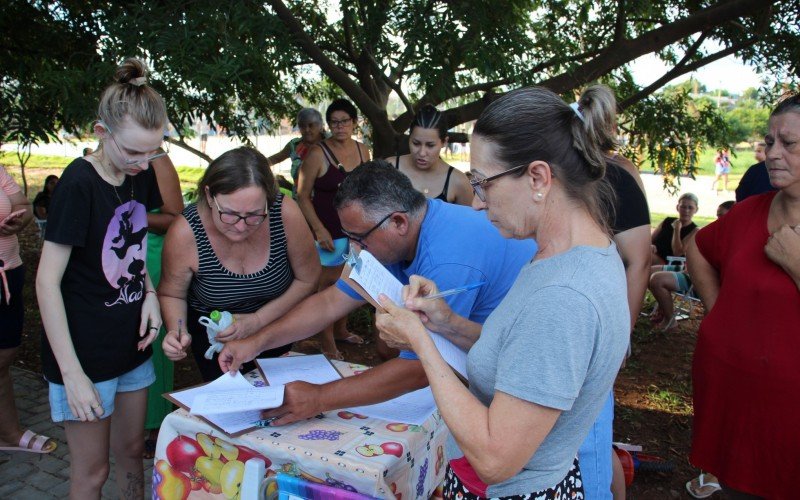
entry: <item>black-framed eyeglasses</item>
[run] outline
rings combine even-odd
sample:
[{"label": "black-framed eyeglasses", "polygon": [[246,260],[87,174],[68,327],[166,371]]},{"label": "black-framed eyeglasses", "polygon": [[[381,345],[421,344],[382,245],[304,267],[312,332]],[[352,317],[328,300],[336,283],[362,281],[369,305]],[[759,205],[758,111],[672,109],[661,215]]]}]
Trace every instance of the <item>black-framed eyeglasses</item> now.
[{"label": "black-framed eyeglasses", "polygon": [[529,162],[512,168],[498,174],[485,178],[474,172],[472,172],[470,177],[469,182],[475,194],[480,200],[482,202],[486,202],[485,193],[485,187],[491,182],[501,177],[518,171],[528,166]]},{"label": "black-framed eyeglasses", "polygon": [[383,218],[376,224],[366,232],[358,234],[349,232],[349,231],[342,229],[343,234],[349,238],[353,242],[357,243],[364,249],[368,248],[364,241],[368,236],[382,225],[393,215],[399,213],[407,213],[406,209],[401,211],[394,211],[390,213]]},{"label": "black-framed eyeglasses", "polygon": [[[258,226],[263,223],[269,214],[267,213],[242,216],[235,213],[222,211],[214,195],[213,200],[218,212],[220,221],[226,224],[233,225],[237,224],[240,220],[244,220],[245,224],[249,226]],[[268,201],[265,207],[265,213],[268,209]]]},{"label": "black-framed eyeglasses", "polygon": [[108,129],[109,134],[121,155],[123,156],[123,160],[126,165],[136,165],[145,163],[149,163],[153,160],[169,155],[169,141],[164,141],[163,143],[162,152],[137,160],[127,158],[127,156],[115,139],[113,133]]},{"label": "black-framed eyeglasses", "polygon": [[329,126],[332,128],[336,128],[343,127],[348,125],[352,122],[352,118],[345,118],[347,119],[337,120],[332,120],[328,121]]}]

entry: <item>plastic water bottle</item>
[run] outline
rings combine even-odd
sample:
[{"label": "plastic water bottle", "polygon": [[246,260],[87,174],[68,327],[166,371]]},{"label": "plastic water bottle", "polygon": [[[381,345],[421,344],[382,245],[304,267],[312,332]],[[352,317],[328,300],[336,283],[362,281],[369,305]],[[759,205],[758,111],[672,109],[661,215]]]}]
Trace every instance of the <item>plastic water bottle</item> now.
[{"label": "plastic water bottle", "polygon": [[201,325],[205,326],[210,346],[204,355],[205,358],[211,360],[215,352],[219,353],[225,345],[216,340],[217,334],[225,329],[229,326],[234,323],[235,319],[231,313],[227,311],[223,311],[213,310],[208,317],[203,316],[198,320]]}]

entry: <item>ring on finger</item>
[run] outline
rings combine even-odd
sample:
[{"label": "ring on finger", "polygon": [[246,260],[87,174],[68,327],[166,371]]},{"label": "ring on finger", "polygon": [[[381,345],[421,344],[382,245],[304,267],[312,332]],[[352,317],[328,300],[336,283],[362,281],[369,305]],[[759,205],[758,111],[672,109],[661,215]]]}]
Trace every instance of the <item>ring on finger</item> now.
[{"label": "ring on finger", "polygon": [[159,327],[152,326],[147,329],[149,330],[154,330],[158,331],[159,329]]}]

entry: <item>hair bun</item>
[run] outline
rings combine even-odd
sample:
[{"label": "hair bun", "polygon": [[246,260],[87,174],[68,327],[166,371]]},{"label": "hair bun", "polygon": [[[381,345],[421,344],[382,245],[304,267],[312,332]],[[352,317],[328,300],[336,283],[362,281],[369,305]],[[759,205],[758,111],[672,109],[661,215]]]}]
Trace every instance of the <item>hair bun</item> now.
[{"label": "hair bun", "polygon": [[136,58],[126,58],[117,68],[114,77],[115,81],[121,84],[129,84],[137,86],[141,86],[147,82],[147,67],[142,61]]}]

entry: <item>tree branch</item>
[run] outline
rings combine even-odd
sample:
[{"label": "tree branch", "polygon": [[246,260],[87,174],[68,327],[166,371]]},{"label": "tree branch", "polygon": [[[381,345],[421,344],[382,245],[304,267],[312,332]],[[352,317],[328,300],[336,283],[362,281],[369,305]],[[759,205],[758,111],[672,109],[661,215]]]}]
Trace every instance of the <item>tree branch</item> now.
[{"label": "tree branch", "polygon": [[337,66],[334,62],[330,60],[305,31],[302,25],[281,0],[266,0],[269,4],[303,51],[319,66],[321,70],[353,100],[359,109],[372,121],[379,120],[382,113],[385,114],[368,95]]},{"label": "tree branch", "polygon": [[[699,31],[704,31],[740,17],[757,14],[778,0],[729,0],[698,11],[684,18],[649,31],[634,39],[626,39],[610,46],[595,58],[564,73],[539,82],[538,85],[546,87],[557,93],[562,93],[594,80],[614,69],[623,66],[639,57],[659,50]],[[499,97],[503,94],[487,94],[483,98],[449,110],[444,113],[451,124],[458,124],[476,119],[488,103]]]},{"label": "tree branch", "polygon": [[620,41],[624,38],[624,33],[626,24],[625,5],[625,0],[617,0],[617,13],[614,31],[613,39],[613,43],[616,43]]},{"label": "tree branch", "polygon": [[620,112],[650,95],[657,90],[670,81],[682,75],[696,70],[710,63],[735,53],[754,44],[758,41],[758,36],[750,39],[715,53],[692,63],[681,66],[680,63],[674,67],[653,83],[618,104],[618,108]]}]

